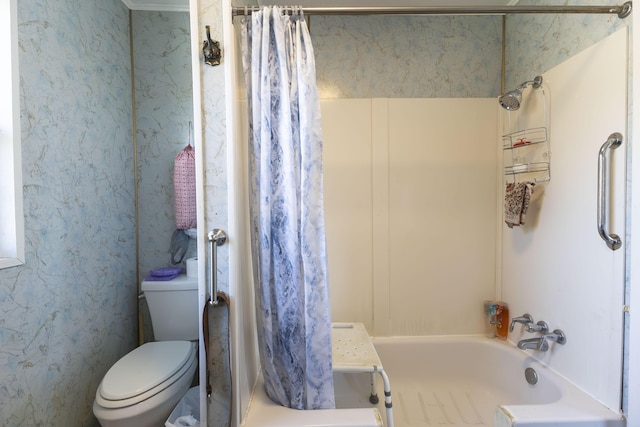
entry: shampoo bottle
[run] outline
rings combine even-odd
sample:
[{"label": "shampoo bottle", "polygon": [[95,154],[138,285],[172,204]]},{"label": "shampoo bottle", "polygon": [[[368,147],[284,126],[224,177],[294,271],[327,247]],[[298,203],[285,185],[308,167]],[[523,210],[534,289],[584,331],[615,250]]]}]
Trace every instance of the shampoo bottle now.
[{"label": "shampoo bottle", "polygon": [[509,309],[507,304],[501,300],[496,303],[496,333],[499,339],[506,340],[507,338],[509,326]]}]

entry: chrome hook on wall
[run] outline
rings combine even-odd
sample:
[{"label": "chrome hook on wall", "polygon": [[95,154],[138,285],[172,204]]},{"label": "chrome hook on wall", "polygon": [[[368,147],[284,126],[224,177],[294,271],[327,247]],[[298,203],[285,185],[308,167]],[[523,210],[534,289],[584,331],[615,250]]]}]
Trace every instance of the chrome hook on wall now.
[{"label": "chrome hook on wall", "polygon": [[203,51],[204,59],[205,63],[209,65],[214,66],[220,65],[221,61],[221,55],[220,42],[211,40],[210,31],[210,26],[206,25],[206,35],[207,39],[203,43]]}]

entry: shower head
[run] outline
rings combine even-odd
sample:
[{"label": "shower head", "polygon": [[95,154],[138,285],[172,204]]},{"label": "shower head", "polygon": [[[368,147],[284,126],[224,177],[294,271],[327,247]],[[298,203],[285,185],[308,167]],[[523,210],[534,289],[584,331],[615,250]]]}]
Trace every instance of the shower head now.
[{"label": "shower head", "polygon": [[520,88],[519,88],[506,93],[499,98],[499,102],[502,107],[507,110],[512,111],[519,109],[521,102],[522,92]]},{"label": "shower head", "polygon": [[499,104],[505,109],[509,111],[514,111],[519,109],[521,104],[522,98],[522,92],[529,84],[535,89],[540,87],[542,83],[542,76],[537,76],[533,80],[522,83],[519,87],[514,90],[510,91],[499,97]]}]

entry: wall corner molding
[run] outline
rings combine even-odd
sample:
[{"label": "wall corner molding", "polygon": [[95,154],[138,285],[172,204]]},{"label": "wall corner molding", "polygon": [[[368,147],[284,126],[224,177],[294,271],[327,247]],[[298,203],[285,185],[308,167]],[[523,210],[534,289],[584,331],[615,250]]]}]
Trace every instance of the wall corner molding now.
[{"label": "wall corner molding", "polygon": [[122,0],[123,3],[131,10],[165,11],[182,12],[189,12],[189,0]]}]

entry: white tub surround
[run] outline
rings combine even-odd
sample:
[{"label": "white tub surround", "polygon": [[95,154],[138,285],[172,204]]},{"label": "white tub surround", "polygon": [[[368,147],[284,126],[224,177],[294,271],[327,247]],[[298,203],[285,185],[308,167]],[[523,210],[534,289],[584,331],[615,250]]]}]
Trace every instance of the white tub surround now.
[{"label": "white tub surround", "polygon": [[[501,266],[502,299],[508,301],[513,317],[529,312],[536,321],[544,320],[553,328],[562,329],[569,338],[566,345],[544,352],[530,352],[531,356],[537,358],[607,406],[616,409],[620,407],[621,395],[625,258],[625,177],[626,151],[633,142],[627,129],[627,70],[628,32],[622,29],[544,74],[543,86],[550,96],[551,180],[535,187],[525,226],[510,230],[504,224],[500,230],[502,242]],[[608,201],[608,230],[623,236],[623,248],[613,252],[598,235],[597,214],[598,152],[613,132],[620,132],[623,136],[622,146],[609,154],[610,183]],[[526,128],[532,114],[526,114],[526,102],[521,110],[505,115],[505,119]],[[514,341],[535,337],[517,327],[509,338]],[[578,191],[575,183],[581,183]]]},{"label": "white tub surround", "polygon": [[[362,322],[373,336],[441,335],[482,334],[482,300],[495,296],[495,262],[497,155],[496,139],[498,106],[495,99],[326,99],[322,101],[325,209],[332,317],[333,322]],[[443,310],[443,302],[451,303],[451,309]]]}]

